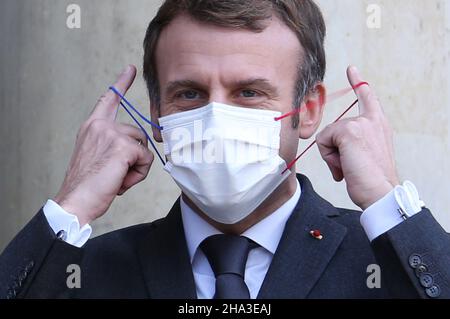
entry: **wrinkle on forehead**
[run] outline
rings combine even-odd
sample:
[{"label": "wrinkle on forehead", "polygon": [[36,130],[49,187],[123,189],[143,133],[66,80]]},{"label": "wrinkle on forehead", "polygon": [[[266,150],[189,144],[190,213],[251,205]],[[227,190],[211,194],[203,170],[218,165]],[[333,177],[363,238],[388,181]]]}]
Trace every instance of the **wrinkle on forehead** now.
[{"label": "wrinkle on forehead", "polygon": [[206,72],[211,69],[231,70],[235,68],[245,67],[272,68],[272,73],[277,72],[287,73],[296,71],[302,49],[296,35],[276,17],[271,20],[267,28],[261,32],[257,33],[250,30],[226,28],[198,22],[186,15],[180,15],[171,22],[163,31],[158,42],[156,57],[158,68],[159,80],[164,82],[166,74],[162,74],[159,70],[170,71],[195,69],[201,72]]}]

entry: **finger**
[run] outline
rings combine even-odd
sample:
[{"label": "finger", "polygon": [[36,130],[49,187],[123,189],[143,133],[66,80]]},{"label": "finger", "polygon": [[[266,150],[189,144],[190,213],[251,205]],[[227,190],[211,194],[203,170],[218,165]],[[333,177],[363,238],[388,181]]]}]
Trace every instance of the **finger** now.
[{"label": "finger", "polygon": [[[343,172],[341,168],[337,166],[334,166],[330,161],[326,161],[327,164],[332,174],[333,178],[336,182],[341,182],[344,178]],[[336,156],[338,160],[340,158],[337,156]],[[341,162],[339,160],[337,161]]]},{"label": "finger", "polygon": [[358,98],[359,103],[359,114],[369,116],[377,114],[377,112],[381,112],[381,108],[375,95],[369,85],[359,85],[364,82],[357,68],[351,65],[347,70],[347,75],[348,79],[356,94]]},{"label": "finger", "polygon": [[335,181],[342,181],[344,177],[342,166],[340,149],[343,145],[346,134],[348,134],[347,138],[358,138],[359,132],[354,125],[357,118],[348,118],[329,125],[316,136],[316,142],[321,156],[328,166],[332,174]]},{"label": "finger", "polygon": [[316,142],[319,147],[319,150],[328,150],[329,153],[336,149],[339,149],[340,145],[339,146],[340,141],[338,137],[340,136],[341,129],[340,128],[344,123],[349,121],[349,119],[344,119],[337,122],[328,125],[321,131],[317,134],[316,138]]},{"label": "finger", "polygon": [[154,159],[154,155],[147,149],[141,147],[142,151],[141,150],[137,161],[129,170],[123,181],[120,189],[118,195],[123,195],[126,191],[146,178],[150,169]]},{"label": "finger", "polygon": [[329,168],[335,181],[339,182],[343,180],[344,176],[342,171],[339,152],[337,148],[321,141],[318,141],[317,143],[322,159],[325,161]]},{"label": "finger", "polygon": [[[90,119],[105,119],[109,120],[114,121],[116,116],[118,105],[121,99],[113,91],[109,90],[105,93],[104,93],[98,101],[92,113],[91,114]],[[125,94],[132,84],[135,78],[136,74],[136,69],[134,65],[130,65],[118,76],[117,80],[113,86],[117,89],[120,93]]]},{"label": "finger", "polygon": [[146,136],[143,131],[139,128],[129,124],[119,123],[118,122],[115,126],[118,132],[119,132],[130,137],[131,137],[137,141],[141,141],[143,146],[147,147],[148,145],[148,141]]}]

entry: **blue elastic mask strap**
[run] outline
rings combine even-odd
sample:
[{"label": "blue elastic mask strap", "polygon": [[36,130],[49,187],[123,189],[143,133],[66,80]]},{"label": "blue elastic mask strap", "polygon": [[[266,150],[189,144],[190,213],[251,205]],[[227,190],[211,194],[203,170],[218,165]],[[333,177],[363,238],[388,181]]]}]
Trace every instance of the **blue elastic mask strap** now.
[{"label": "blue elastic mask strap", "polygon": [[[163,159],[155,145],[151,139],[150,136],[144,128],[136,118],[130,111],[123,103],[124,102],[120,101],[120,104],[133,120],[139,127],[145,135],[147,139],[156,153],[160,160],[163,165],[165,165],[165,163]],[[109,88],[116,94],[135,112],[146,122],[153,126],[159,130],[162,130],[163,128],[147,119],[134,107],[127,101],[125,97],[112,86]]]},{"label": "blue elastic mask strap", "polygon": [[149,120],[143,115],[126,99],[115,87],[111,86],[110,89],[124,101],[135,113],[139,115],[140,118],[160,131],[164,128],[156,124]]}]

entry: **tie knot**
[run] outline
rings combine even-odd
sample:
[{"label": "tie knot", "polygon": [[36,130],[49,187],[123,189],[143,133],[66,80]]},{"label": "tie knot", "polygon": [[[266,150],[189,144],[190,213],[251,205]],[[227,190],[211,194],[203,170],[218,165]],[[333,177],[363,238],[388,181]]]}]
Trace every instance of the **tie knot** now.
[{"label": "tie knot", "polygon": [[255,243],[246,237],[222,234],[220,235],[214,235],[207,238],[202,242],[200,246],[207,258],[216,277],[225,274],[235,274],[244,278],[245,267],[247,260],[249,251],[257,246]]}]

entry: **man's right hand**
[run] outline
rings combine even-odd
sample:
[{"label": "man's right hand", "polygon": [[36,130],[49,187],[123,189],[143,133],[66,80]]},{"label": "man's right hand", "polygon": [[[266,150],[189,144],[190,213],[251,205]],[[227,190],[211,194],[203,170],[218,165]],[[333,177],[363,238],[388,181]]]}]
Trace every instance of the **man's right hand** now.
[{"label": "man's right hand", "polygon": [[[104,214],[110,206],[115,197],[124,193],[130,188],[146,178],[154,158],[147,146],[146,136],[139,128],[126,124],[116,123],[115,119],[120,98],[110,90],[99,99],[90,116],[80,129],[78,133],[74,151],[62,186],[54,200],[66,211],[77,216],[81,226],[91,222]],[[128,66],[118,78],[114,87],[124,95],[133,82],[136,75],[136,67]]]}]

